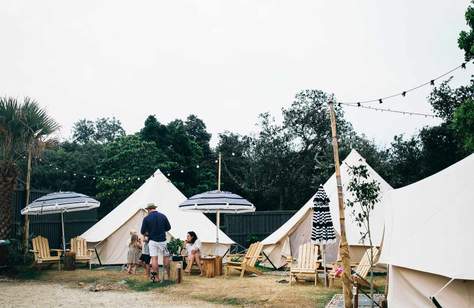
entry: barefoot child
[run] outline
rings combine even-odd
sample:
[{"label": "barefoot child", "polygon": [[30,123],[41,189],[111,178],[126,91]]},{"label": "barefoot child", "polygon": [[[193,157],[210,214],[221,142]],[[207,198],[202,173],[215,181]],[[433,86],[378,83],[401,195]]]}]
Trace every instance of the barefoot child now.
[{"label": "barefoot child", "polygon": [[142,251],[140,258],[140,261],[142,261],[142,265],[143,265],[145,270],[145,274],[148,279],[150,279],[150,262],[151,258],[149,252],[148,242],[149,240],[147,236],[144,236],[143,246]]},{"label": "barefoot child", "polygon": [[137,233],[132,233],[131,236],[127,258],[127,262],[128,266],[127,272],[130,274],[135,274],[136,272],[137,265],[138,265],[140,261],[139,260],[141,253],[141,246],[138,235]]}]

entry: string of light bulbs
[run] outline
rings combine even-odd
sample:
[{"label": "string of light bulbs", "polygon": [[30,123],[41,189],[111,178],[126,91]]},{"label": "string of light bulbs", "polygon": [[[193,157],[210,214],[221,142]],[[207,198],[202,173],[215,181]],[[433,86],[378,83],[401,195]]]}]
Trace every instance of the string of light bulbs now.
[{"label": "string of light bulbs", "polygon": [[356,105],[360,106],[364,104],[378,103],[381,104],[385,101],[399,96],[405,97],[408,93],[416,90],[428,85],[434,86],[436,81],[450,74],[459,69],[466,69],[467,62],[463,62],[463,63],[434,78],[433,78],[428,81],[411,88],[389,95],[381,97],[374,99],[359,100],[349,101],[343,101],[339,104],[352,105]]},{"label": "string of light bulbs", "polygon": [[340,103],[336,103],[340,106],[342,105],[351,107],[367,109],[377,111],[394,113],[412,116],[421,116],[427,118],[440,118],[437,116],[432,114],[428,114],[415,112],[398,110],[380,108],[369,106],[365,106],[360,104]]},{"label": "string of light bulbs", "polygon": [[[79,172],[68,170],[57,165],[52,163],[44,163],[48,166],[57,172],[64,175],[71,175],[76,178],[88,179],[94,181],[98,179],[103,180],[101,181],[107,180],[118,183],[129,182],[133,182],[135,181],[140,182],[145,180],[145,178],[138,176],[117,177],[107,176],[95,175]],[[178,167],[179,168],[165,170],[165,169],[162,170],[163,174],[164,174],[168,177],[175,173],[184,174],[186,168]],[[208,160],[203,160],[202,162],[194,166],[195,169],[200,169],[202,164],[210,161]],[[236,155],[233,151],[230,156],[235,157]],[[44,162],[40,157],[39,162]],[[214,163],[218,163],[218,160],[214,160]],[[153,176],[153,172],[152,174],[149,176]]]}]

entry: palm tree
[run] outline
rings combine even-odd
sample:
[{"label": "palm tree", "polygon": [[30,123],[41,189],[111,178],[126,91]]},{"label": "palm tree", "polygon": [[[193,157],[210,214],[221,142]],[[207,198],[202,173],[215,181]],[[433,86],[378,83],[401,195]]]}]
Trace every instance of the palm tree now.
[{"label": "palm tree", "polygon": [[21,156],[21,151],[24,144],[24,126],[21,121],[20,106],[15,98],[0,98],[0,144],[1,148],[0,159],[0,239],[8,238],[11,234],[12,220],[12,196],[15,189],[18,173],[17,161]]},{"label": "palm tree", "polygon": [[[45,110],[40,107],[37,102],[27,97],[24,101],[20,111],[21,115],[21,120],[25,129],[24,134],[24,142],[26,147],[27,157],[27,172],[25,184],[25,201],[25,207],[30,203],[30,189],[32,166],[32,157],[39,157],[45,148],[55,140],[47,139],[48,136],[55,132],[59,127],[55,120],[48,116]],[[26,214],[23,235],[25,252],[28,252],[29,228],[29,218]]]},{"label": "palm tree", "polygon": [[[0,238],[7,238],[10,236],[12,223],[12,215],[11,210],[12,196],[16,187],[16,183],[19,172],[17,162],[26,152],[28,155],[26,187],[26,204],[29,204],[29,197],[31,173],[31,164],[33,156],[38,156],[48,143],[47,136],[54,132],[59,127],[57,123],[47,115],[46,111],[40,108],[37,102],[29,98],[25,98],[23,104],[19,104],[15,98],[0,98],[0,139],[2,152],[0,154]],[[26,241],[25,249],[27,249],[29,229],[28,219],[26,218],[25,222],[24,237]]]}]

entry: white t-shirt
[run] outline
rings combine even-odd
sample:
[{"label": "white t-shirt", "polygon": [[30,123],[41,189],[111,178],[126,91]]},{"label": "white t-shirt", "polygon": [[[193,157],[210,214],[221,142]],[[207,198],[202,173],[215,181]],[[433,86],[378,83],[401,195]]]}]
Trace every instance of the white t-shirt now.
[{"label": "white t-shirt", "polygon": [[190,254],[191,256],[192,250],[200,250],[201,246],[201,243],[199,239],[196,239],[195,243],[194,241],[194,244],[187,243],[186,245],[186,249],[189,256]]}]

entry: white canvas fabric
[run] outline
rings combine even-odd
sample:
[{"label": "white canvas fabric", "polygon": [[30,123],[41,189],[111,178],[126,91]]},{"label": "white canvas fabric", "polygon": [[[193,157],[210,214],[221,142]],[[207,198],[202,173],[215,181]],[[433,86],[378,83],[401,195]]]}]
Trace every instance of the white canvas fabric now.
[{"label": "white canvas fabric", "polygon": [[[311,233],[311,223],[314,194],[298,212],[293,215],[289,220],[273,233],[263,240],[264,250],[268,257],[275,267],[279,268],[285,264],[287,256],[297,257],[298,248],[298,244],[304,243],[310,241]],[[367,164],[365,160],[356,150],[352,150],[346,158],[341,164],[341,178],[343,189],[344,201],[352,197],[347,191],[347,186],[350,180],[350,177],[348,172],[350,167],[363,164],[367,166],[370,177],[380,183],[381,196],[393,188]],[[337,190],[335,174],[333,174],[323,186],[326,193],[330,200],[329,206],[332,220],[337,234],[340,234],[339,219],[339,209],[337,195]],[[361,242],[361,233],[362,229],[358,227],[348,208],[345,212],[346,222],[346,234],[350,250],[356,249],[358,252],[357,246],[364,247],[368,245],[368,240]],[[379,246],[383,238],[384,214],[382,203],[378,203],[375,207],[371,214],[371,229],[373,244]],[[326,252],[327,262],[333,262],[337,259],[338,247],[338,242],[327,246]],[[264,265],[271,266],[269,262]]]},{"label": "white canvas fabric", "polygon": [[157,205],[157,210],[166,215],[171,224],[171,228],[166,237],[184,239],[188,231],[195,231],[203,245],[203,253],[215,253],[223,255],[234,241],[219,229],[219,245],[216,245],[216,226],[203,214],[199,212],[187,212],[179,209],[178,205],[187,199],[158,169],[146,182],[106,216],[80,236],[88,242],[91,247],[96,247],[102,264],[126,264],[127,246],[130,236],[130,231],[140,231],[142,219],[146,213],[144,209],[149,202]]},{"label": "white canvas fabric", "polygon": [[[389,307],[435,307],[431,299],[433,295],[442,307],[470,308],[474,307],[474,280],[461,280],[457,279],[451,282],[449,278],[442,276],[395,266],[389,266],[389,290],[387,298]],[[442,289],[446,284],[446,288]]]},{"label": "white canvas fabric", "polygon": [[385,195],[383,202],[386,211],[384,244],[379,262],[458,279],[465,279],[474,280],[474,264],[472,260],[474,253],[474,225],[472,220],[474,216],[474,153],[459,162],[431,176],[413,184],[392,191]]},{"label": "white canvas fabric", "polygon": [[379,263],[389,264],[390,273],[390,284],[387,303],[392,307],[423,307],[428,305],[430,296],[432,296],[448,282],[454,280],[436,297],[443,307],[474,307],[474,265],[472,258],[474,251],[474,225],[472,221],[474,214],[474,153],[459,162],[433,175],[415,183],[388,193],[383,201],[386,210],[384,242]]}]

